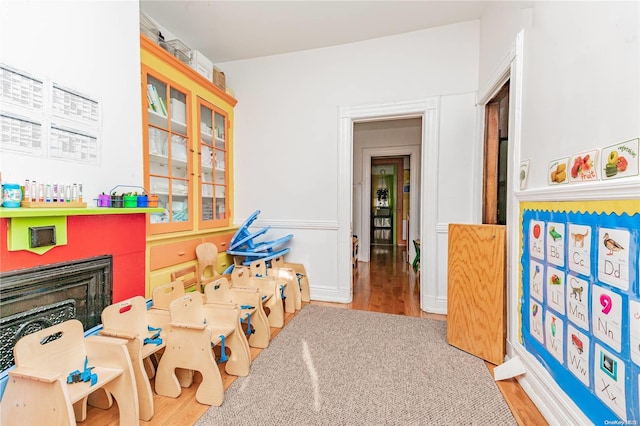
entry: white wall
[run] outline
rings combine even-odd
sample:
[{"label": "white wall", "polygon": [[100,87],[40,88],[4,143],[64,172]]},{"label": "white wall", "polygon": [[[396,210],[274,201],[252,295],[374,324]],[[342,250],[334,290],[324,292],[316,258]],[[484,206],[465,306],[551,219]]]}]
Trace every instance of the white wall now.
[{"label": "white wall", "polygon": [[362,171],[362,150],[365,148],[372,148],[398,146],[421,145],[422,133],[422,121],[418,118],[410,119],[377,121],[358,123],[354,124],[353,143],[353,184],[363,184],[365,177]]},{"label": "white wall", "polygon": [[[275,223],[293,234],[309,260],[308,269],[313,299],[346,301],[350,296],[338,291],[337,260],[337,235],[340,227],[349,227],[350,223],[338,223],[338,107],[390,103],[406,100],[418,100],[435,96],[474,92],[477,87],[479,22],[475,21],[334,47],[254,59],[216,64],[226,73],[228,86],[234,89],[239,101],[235,111],[234,159],[236,192],[234,219],[240,222],[258,208],[262,211],[260,220],[268,224]],[[318,233],[325,235],[320,246],[318,239],[302,240],[303,234]],[[458,111],[454,110],[443,117],[455,123]],[[472,110],[474,101],[469,96],[466,107]],[[296,251],[292,249],[291,258],[295,260]]]},{"label": "white wall", "polygon": [[547,167],[550,160],[593,148],[600,148],[638,137],[640,133],[640,94],[639,3],[585,2],[578,7],[572,2],[553,3],[536,5],[534,9],[532,29],[525,37],[524,99],[523,108],[522,158],[531,158],[530,175],[531,187],[545,186],[547,182]]},{"label": "white wall", "polygon": [[[518,201],[611,199],[613,193],[635,198],[640,194],[640,183],[637,177],[613,181],[551,187],[547,186],[547,168],[551,160],[591,149],[597,149],[638,137],[640,131],[640,2],[526,2],[530,10],[522,9],[518,2],[491,2],[481,20],[479,88],[483,88],[496,76],[503,61],[513,46],[518,32],[523,29],[523,49],[518,60],[523,64],[521,126],[520,144],[515,150],[521,156],[514,159],[510,181],[517,182],[518,163],[526,158],[531,160],[527,190],[519,192],[509,201],[515,214],[510,216],[508,256],[513,273],[508,276],[508,293],[518,295],[519,229],[518,218]],[[527,372],[518,380],[551,424],[589,424],[577,405],[569,399],[547,371],[519,344],[518,296],[510,298],[508,356],[520,356]]]},{"label": "white wall", "polygon": [[41,157],[32,157],[0,150],[0,169],[3,181],[22,183],[27,178],[41,182],[82,182],[84,187],[84,199],[91,205],[99,192],[107,191],[117,184],[142,185],[143,181],[141,132],[139,32],[138,1],[114,1],[4,1],[0,2],[0,62],[40,77],[47,78],[93,97],[101,103],[103,113],[99,141],[102,146],[99,166]]},{"label": "white wall", "polygon": [[547,170],[549,161],[579,152],[604,147],[638,137],[640,133],[640,86],[638,34],[639,2],[560,2],[532,2],[531,23],[517,2],[491,2],[481,22],[480,65],[479,88],[483,86],[514,41],[518,31],[524,27],[524,59],[521,160],[531,159],[528,188],[547,187]]}]

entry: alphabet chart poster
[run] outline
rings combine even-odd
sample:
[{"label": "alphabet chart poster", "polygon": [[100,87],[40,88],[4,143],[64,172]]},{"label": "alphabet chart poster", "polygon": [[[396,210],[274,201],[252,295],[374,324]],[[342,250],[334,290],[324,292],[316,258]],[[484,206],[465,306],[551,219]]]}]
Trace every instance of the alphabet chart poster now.
[{"label": "alphabet chart poster", "polygon": [[547,369],[558,385],[595,424],[615,424],[620,421],[635,424],[640,421],[640,271],[638,266],[640,242],[640,200],[620,200],[615,201],[557,202],[526,202],[521,204],[521,332],[522,344]]}]

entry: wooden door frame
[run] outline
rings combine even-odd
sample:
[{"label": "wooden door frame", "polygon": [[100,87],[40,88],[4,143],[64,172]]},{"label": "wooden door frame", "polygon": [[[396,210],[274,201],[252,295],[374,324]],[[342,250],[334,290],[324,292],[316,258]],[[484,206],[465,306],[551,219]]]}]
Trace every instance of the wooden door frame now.
[{"label": "wooden door frame", "polygon": [[402,239],[403,213],[403,187],[404,165],[404,159],[401,157],[397,157],[375,157],[371,159],[371,167],[375,166],[396,165],[396,185],[394,205],[394,220],[396,224],[396,237],[393,245],[406,245],[408,244],[407,240]]},{"label": "wooden door frame", "polygon": [[518,310],[519,296],[518,288],[519,280],[519,252],[517,248],[519,243],[519,202],[521,196],[516,185],[519,181],[518,175],[521,158],[522,98],[523,88],[523,68],[524,30],[521,29],[512,45],[478,93],[478,112],[479,116],[478,143],[479,149],[475,151],[475,162],[478,166],[477,171],[475,209],[478,224],[482,222],[482,187],[484,132],[484,120],[485,106],[496,95],[506,82],[510,81],[509,132],[509,147],[508,160],[511,172],[507,189],[507,290],[506,294],[507,314],[507,359],[523,352],[518,342],[520,319]]},{"label": "wooden door frame", "polygon": [[[438,162],[440,98],[436,96],[419,100],[352,106],[347,105],[339,106],[337,113],[339,125],[338,130],[338,185],[337,274],[338,288],[334,300],[342,299],[346,303],[351,302],[353,297],[352,278],[352,256],[353,182],[353,127],[355,122],[400,118],[422,117],[421,145],[403,148],[410,150],[414,149],[410,162],[410,184],[412,190],[410,194],[410,214],[419,218],[410,222],[409,240],[419,238],[428,246],[426,251],[436,251],[437,241],[437,178],[439,170]],[[437,282],[438,274],[438,260],[434,257],[422,260],[424,273],[420,274],[420,281]],[[427,293],[421,284],[421,309],[426,311],[428,307]],[[367,157],[367,149],[362,149],[363,157]],[[369,247],[361,245],[361,252]],[[364,168],[371,169],[365,161]],[[366,180],[366,170],[361,177]],[[370,253],[367,249],[367,262]],[[371,189],[366,187],[363,193]]]},{"label": "wooden door frame", "polygon": [[497,198],[498,182],[498,162],[500,142],[500,103],[502,99],[509,96],[509,80],[507,80],[498,91],[485,106],[484,137],[484,151],[483,162],[482,223],[487,224],[496,224],[498,221],[498,202]]}]

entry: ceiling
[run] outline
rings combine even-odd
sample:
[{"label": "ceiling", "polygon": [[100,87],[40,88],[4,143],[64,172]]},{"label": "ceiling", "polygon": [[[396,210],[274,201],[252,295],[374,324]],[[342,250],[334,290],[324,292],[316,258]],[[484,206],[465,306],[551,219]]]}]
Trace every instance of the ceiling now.
[{"label": "ceiling", "polygon": [[263,1],[149,0],[140,0],[140,9],[192,49],[198,50],[215,63],[272,55],[296,51],[332,46],[461,22],[479,19],[488,1],[390,1]]}]

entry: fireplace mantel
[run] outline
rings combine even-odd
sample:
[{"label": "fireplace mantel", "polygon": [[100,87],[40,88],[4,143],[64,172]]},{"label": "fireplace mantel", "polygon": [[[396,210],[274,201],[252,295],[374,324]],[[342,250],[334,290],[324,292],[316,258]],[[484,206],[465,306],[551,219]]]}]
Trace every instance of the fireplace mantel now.
[{"label": "fireplace mantel", "polygon": [[[146,213],[162,211],[161,208],[20,208],[11,209],[0,207],[0,272],[5,272],[108,254],[113,256],[113,303],[135,296],[145,296],[146,246]],[[9,230],[13,221],[38,220],[50,221],[58,218],[66,223],[66,244],[57,246],[43,253],[35,253],[29,250],[10,250],[8,239]]]},{"label": "fireplace mantel", "polygon": [[[162,212],[163,208],[65,208],[63,203],[61,207],[46,208],[0,208],[0,219],[8,219],[7,246],[9,251],[27,250],[37,254],[43,254],[59,245],[67,245],[67,221],[68,217],[83,216],[128,215],[156,212]],[[44,227],[55,228],[54,233],[56,234],[53,245],[31,246],[28,237],[31,228]]]},{"label": "fireplace mantel", "polygon": [[107,207],[83,208],[7,208],[0,207],[0,218],[25,217],[48,217],[69,216],[92,215],[111,215],[126,214],[149,213],[162,213],[163,209],[158,207],[150,208],[111,208]]}]

